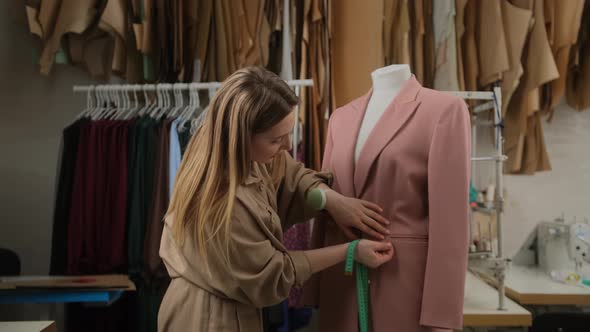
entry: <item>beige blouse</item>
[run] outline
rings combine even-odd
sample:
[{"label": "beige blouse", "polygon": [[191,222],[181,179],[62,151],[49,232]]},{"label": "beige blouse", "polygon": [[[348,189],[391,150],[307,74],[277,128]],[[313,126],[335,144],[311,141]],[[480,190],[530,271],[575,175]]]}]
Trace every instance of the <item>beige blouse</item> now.
[{"label": "beige blouse", "polygon": [[158,331],[263,331],[261,308],[279,303],[287,297],[291,288],[302,285],[311,275],[311,267],[304,253],[300,251],[287,251],[282,242],[283,228],[291,224],[308,220],[314,216],[314,211],[305,204],[305,193],[322,182],[331,183],[331,174],[317,173],[298,163],[285,153],[286,161],[282,180],[276,187],[271,180],[271,166],[255,164],[250,175],[238,189],[230,235],[230,267],[222,263],[222,252],[208,250],[210,274],[204,269],[202,260],[196,252],[193,240],[188,236],[183,247],[178,247],[171,234],[172,219],[166,219],[161,242],[160,253],[172,280],[161,305],[158,318]]}]

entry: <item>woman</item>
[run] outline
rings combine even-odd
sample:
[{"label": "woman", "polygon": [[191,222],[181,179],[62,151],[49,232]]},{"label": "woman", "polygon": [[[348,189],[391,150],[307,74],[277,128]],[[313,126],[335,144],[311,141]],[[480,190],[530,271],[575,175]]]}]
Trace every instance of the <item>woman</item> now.
[{"label": "woman", "polygon": [[[290,133],[294,125],[294,111],[298,99],[283,80],[262,68],[253,67],[237,71],[226,80],[211,102],[205,121],[190,143],[178,173],[162,236],[160,252],[172,280],[161,305],[158,320],[159,331],[262,331],[261,308],[284,301],[293,286],[300,286],[314,273],[344,261],[348,244],[307,251],[287,251],[281,241],[283,227],[312,218],[316,212],[305,202],[308,191],[315,188],[326,190],[325,210],[333,217],[344,232],[351,236],[351,226],[382,240],[387,231],[381,224],[389,223],[379,214],[380,208],[373,204],[352,198],[344,197],[327,188],[331,175],[309,170],[293,160],[287,152],[291,148]],[[354,258],[370,267],[376,267],[393,258],[393,249],[390,243],[367,240],[360,240]]]}]

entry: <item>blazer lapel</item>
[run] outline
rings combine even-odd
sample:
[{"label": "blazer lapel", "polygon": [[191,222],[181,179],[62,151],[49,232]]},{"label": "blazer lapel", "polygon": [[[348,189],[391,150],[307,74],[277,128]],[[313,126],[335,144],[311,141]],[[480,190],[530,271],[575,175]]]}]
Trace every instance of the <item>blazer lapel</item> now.
[{"label": "blazer lapel", "polygon": [[338,181],[340,193],[346,196],[352,197],[356,196],[353,178],[354,174],[355,163],[354,156],[356,143],[366,107],[372,93],[372,88],[367,94],[360,98],[356,102],[351,104],[350,107],[353,108],[351,116],[345,119],[350,124],[344,123],[332,133],[335,142],[333,148],[332,156],[336,156],[332,162],[332,166],[336,179],[343,179]]},{"label": "blazer lapel", "polygon": [[[361,197],[370,172],[371,167],[385,146],[389,143],[412,116],[421,102],[416,100],[417,94],[421,87],[415,77],[411,77],[389,106],[379,120],[371,132],[361,151],[359,158],[354,169],[354,186],[356,197]],[[358,129],[354,135],[355,141],[358,134]],[[353,151],[356,144],[353,144]]]}]

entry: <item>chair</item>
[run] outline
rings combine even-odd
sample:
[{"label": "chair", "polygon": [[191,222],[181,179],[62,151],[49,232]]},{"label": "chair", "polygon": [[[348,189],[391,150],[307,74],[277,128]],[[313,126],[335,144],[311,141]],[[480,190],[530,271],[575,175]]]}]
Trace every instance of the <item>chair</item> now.
[{"label": "chair", "polygon": [[14,251],[4,248],[0,248],[0,276],[16,276],[20,275],[21,271],[21,265],[19,257]]}]

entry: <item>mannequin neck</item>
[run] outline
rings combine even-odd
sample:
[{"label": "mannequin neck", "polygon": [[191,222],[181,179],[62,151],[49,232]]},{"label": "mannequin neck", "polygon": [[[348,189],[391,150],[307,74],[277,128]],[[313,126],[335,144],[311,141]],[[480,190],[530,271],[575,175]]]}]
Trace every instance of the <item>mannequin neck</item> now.
[{"label": "mannequin neck", "polygon": [[399,91],[408,79],[410,79],[412,75],[409,65],[405,64],[398,65],[392,65],[378,69],[372,72],[373,91],[379,93],[389,93],[395,96]]}]

